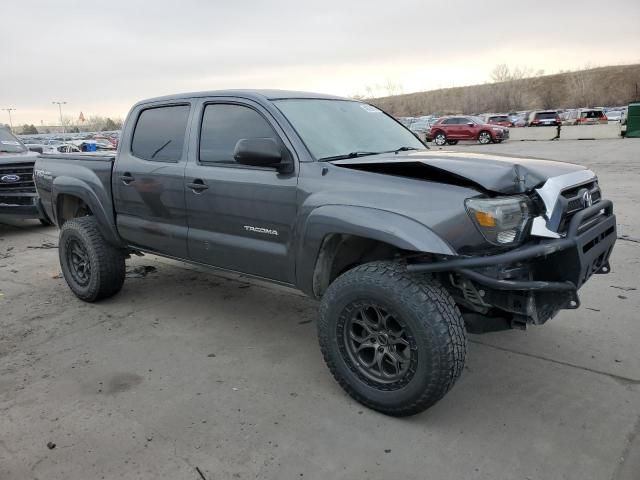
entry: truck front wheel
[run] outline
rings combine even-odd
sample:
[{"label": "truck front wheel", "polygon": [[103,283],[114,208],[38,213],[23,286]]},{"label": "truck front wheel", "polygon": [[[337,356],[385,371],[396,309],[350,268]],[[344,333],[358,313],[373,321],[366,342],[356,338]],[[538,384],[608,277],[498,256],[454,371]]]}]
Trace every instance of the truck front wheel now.
[{"label": "truck front wheel", "polygon": [[73,219],[65,222],[60,231],[59,246],[59,257],[63,275],[68,285],[76,296],[82,300],[92,302],[113,296],[122,288],[125,277],[125,254],[106,242],[99,230],[95,216],[86,216]]},{"label": "truck front wheel", "polygon": [[466,353],[466,337],[462,316],[450,295],[437,281],[426,276],[407,273],[402,265],[390,262],[373,262],[356,267],[337,278],[328,288],[321,301],[318,329],[321,351],[333,376],[347,393],[366,406],[389,415],[404,416],[416,414],[432,406],[450,390],[462,372]]}]

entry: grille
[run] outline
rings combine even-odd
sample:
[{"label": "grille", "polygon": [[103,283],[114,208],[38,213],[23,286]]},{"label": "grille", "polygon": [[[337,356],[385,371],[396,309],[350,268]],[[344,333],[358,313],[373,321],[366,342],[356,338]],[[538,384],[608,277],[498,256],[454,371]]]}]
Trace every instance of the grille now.
[{"label": "grille", "polygon": [[36,193],[33,177],[34,163],[26,164],[21,164],[0,165],[0,178],[5,175],[16,175],[20,177],[19,181],[8,183],[0,182],[0,193]]},{"label": "grille", "polygon": [[587,189],[591,194],[592,201],[594,204],[601,200],[601,193],[597,181],[594,181],[572,187],[561,192],[562,197],[566,200],[566,205],[559,231],[564,233],[573,215],[585,207],[582,200],[584,190]]}]

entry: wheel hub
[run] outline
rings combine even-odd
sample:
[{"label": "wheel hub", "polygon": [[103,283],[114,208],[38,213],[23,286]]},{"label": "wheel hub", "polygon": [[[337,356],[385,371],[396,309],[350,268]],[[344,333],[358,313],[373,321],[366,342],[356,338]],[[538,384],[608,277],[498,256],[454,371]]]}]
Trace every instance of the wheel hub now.
[{"label": "wheel hub", "polygon": [[379,383],[392,383],[400,381],[407,375],[411,361],[412,351],[408,338],[411,334],[407,326],[395,315],[375,304],[366,302],[360,304],[345,324],[344,337],[347,354],[358,371],[367,378]]},{"label": "wheel hub", "polygon": [[74,238],[69,241],[66,246],[66,253],[68,261],[69,270],[75,282],[82,286],[88,285],[91,277],[91,265],[88,252],[83,244]]}]

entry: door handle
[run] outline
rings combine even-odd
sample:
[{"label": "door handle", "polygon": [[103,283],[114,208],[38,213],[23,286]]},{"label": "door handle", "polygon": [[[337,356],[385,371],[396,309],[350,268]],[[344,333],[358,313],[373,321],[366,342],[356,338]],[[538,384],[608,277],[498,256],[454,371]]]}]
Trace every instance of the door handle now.
[{"label": "door handle", "polygon": [[200,193],[205,190],[209,188],[208,185],[206,185],[202,179],[195,179],[194,181],[186,184],[186,186],[196,193]]},{"label": "door handle", "polygon": [[128,172],[126,172],[120,177],[124,184],[127,185],[135,180],[135,178]]}]

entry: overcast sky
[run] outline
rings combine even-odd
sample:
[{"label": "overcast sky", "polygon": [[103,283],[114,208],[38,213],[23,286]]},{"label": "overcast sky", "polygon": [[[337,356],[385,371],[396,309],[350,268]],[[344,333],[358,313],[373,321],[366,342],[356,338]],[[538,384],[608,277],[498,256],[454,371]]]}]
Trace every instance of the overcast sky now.
[{"label": "overcast sky", "polygon": [[[365,87],[390,83],[401,84],[405,92],[486,82],[494,65],[502,63],[555,73],[560,69],[640,62],[640,0],[552,0],[523,1],[451,0],[434,1],[416,0],[324,0],[316,3],[299,0],[183,0],[179,1],[93,0],[3,1],[0,7],[0,43],[4,55],[0,61],[0,108],[13,107],[14,124],[57,122],[57,109],[52,100],[68,101],[63,113],[76,118],[81,110],[86,117],[98,114],[124,117],[132,103],[140,99],[169,93],[227,88],[276,88],[306,90],[346,95],[365,93]],[[0,123],[8,123],[7,113],[0,111]]]}]

